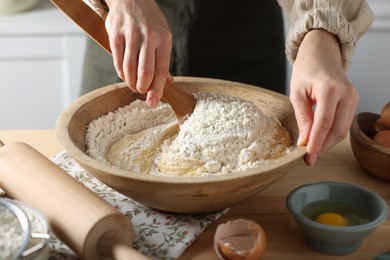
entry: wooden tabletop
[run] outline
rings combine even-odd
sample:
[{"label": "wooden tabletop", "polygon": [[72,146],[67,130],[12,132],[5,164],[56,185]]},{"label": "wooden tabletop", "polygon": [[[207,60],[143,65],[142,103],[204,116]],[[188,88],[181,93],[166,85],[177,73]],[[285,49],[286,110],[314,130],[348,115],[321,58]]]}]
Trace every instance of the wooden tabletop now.
[{"label": "wooden tabletop", "polygon": [[[266,251],[262,258],[263,260],[272,259],[278,260],[283,259],[335,259],[339,260],[348,259],[371,259],[385,252],[390,250],[390,218],[363,241],[359,250],[349,255],[333,257],[316,252],[309,248],[304,241],[302,233],[286,209],[285,200],[288,193],[296,187],[306,183],[328,180],[353,183],[372,189],[384,198],[390,207],[390,182],[381,181],[365,173],[355,159],[350,147],[349,139],[347,138],[322,157],[315,166],[309,167],[302,162],[286,175],[260,194],[231,208],[226,214],[204,231],[194,243],[184,253],[180,259],[189,259],[208,260],[218,259],[214,252],[212,243],[215,230],[218,224],[238,218],[245,218],[257,221],[265,230],[268,241]],[[49,158],[63,149],[57,139],[54,130],[0,130],[0,140],[4,143],[19,141],[24,142],[32,146]]]}]

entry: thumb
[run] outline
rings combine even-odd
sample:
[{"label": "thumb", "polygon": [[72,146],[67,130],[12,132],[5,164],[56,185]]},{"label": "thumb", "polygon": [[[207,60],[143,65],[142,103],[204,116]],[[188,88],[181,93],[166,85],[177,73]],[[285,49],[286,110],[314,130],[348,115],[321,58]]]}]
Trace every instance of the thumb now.
[{"label": "thumb", "polygon": [[167,80],[171,85],[174,81],[174,80],[173,76],[169,73],[167,79]]},{"label": "thumb", "polygon": [[[156,107],[162,97],[165,85],[164,83],[164,85],[158,88],[157,87],[155,88],[150,89],[147,93],[147,97],[146,100],[148,105],[152,108]],[[170,72],[166,80],[170,84],[174,83],[174,79]]]}]

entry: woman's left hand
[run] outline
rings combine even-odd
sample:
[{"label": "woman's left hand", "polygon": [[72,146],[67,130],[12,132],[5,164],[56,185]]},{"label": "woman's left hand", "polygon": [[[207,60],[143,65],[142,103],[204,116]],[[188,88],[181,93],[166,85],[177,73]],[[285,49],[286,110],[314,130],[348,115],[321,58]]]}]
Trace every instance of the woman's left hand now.
[{"label": "woman's left hand", "polygon": [[300,46],[297,57],[293,65],[290,89],[290,99],[294,108],[296,118],[299,130],[299,136],[298,145],[307,146],[307,153],[305,157],[305,161],[307,165],[314,165],[320,156],[342,140],[347,136],[352,120],[356,110],[359,98],[358,94],[355,88],[348,79],[345,71],[342,67],[341,53],[337,37],[323,30],[312,30],[306,34]]}]

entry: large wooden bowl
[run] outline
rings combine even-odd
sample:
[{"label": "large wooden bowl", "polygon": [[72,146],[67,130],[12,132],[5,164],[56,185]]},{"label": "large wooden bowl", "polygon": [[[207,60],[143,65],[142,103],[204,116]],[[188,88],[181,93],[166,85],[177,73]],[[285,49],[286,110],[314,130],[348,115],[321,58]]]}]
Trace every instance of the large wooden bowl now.
[{"label": "large wooden bowl", "polygon": [[383,180],[390,181],[390,148],[379,144],[372,139],[375,134],[374,125],[375,121],[380,118],[379,114],[368,112],[360,112],[354,118],[350,130],[350,141],[353,153],[356,159],[366,172],[373,176],[374,176]]},{"label": "large wooden bowl", "polygon": [[107,185],[137,201],[153,208],[171,212],[188,213],[194,213],[209,212],[226,208],[247,199],[265,189],[284,175],[300,161],[306,152],[305,148],[295,146],[298,136],[298,131],[292,106],[286,96],[261,88],[249,85],[226,81],[201,78],[177,77],[174,82],[181,88],[192,93],[200,91],[217,92],[240,97],[254,102],[267,113],[275,115],[289,131],[293,138],[295,149],[286,156],[270,164],[243,172],[216,176],[192,178],[155,176],[135,174],[126,170],[111,167],[102,162],[94,160],[85,153],[85,134],[87,125],[94,119],[128,104],[136,99],[144,99],[143,95],[133,93],[122,83],[107,86],[89,93],[79,98],[63,111],[57,121],[56,130],[58,138],[67,152],[84,168]]}]

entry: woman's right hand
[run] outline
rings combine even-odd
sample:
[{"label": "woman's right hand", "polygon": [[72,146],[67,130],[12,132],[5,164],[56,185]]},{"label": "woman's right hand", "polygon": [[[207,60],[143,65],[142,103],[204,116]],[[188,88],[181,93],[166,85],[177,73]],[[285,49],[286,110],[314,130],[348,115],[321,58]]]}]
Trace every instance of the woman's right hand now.
[{"label": "woman's right hand", "polygon": [[169,73],[169,67],[172,45],[172,35],[165,17],[154,0],[106,0],[109,10],[105,23],[109,37],[114,63],[118,76],[124,80],[132,91],[144,94],[147,93],[147,102],[149,106],[153,107],[157,105],[162,96],[164,85],[167,79],[171,77]]}]

